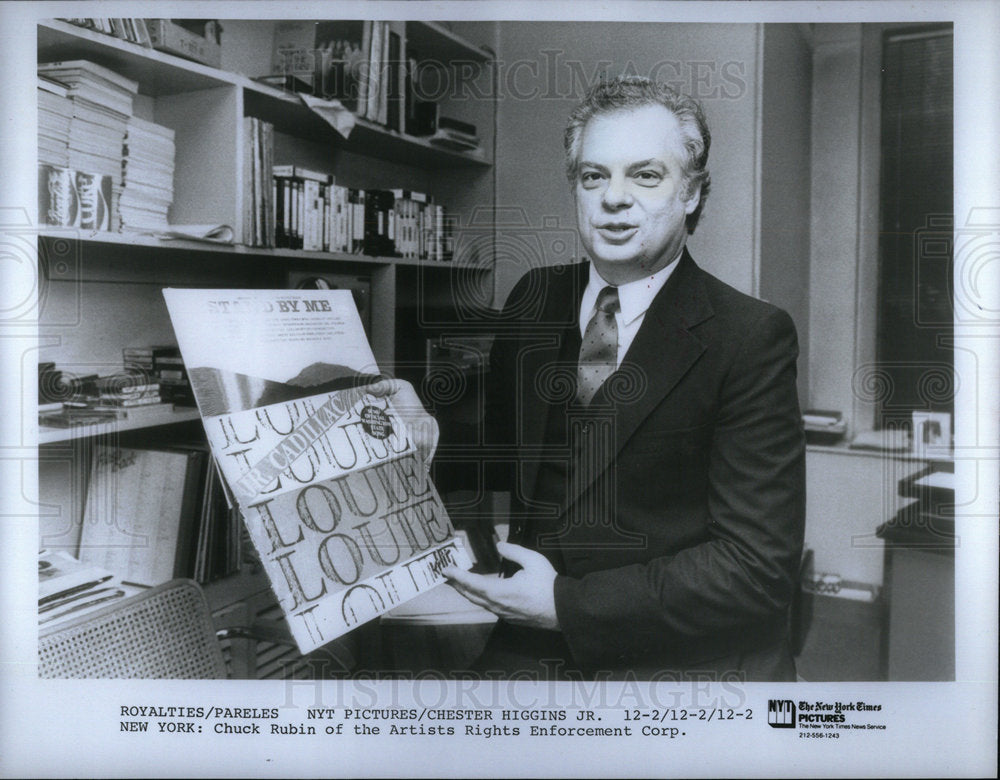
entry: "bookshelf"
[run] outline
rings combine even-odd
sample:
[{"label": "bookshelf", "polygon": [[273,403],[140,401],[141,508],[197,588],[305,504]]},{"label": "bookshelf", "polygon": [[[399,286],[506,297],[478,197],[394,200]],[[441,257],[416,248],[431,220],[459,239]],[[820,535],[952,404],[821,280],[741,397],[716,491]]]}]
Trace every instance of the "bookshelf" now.
[{"label": "bookshelf", "polygon": [[193,408],[165,408],[135,421],[127,418],[110,423],[64,428],[53,428],[39,427],[38,440],[40,445],[64,442],[74,439],[100,436],[134,430],[159,427],[198,419],[198,411]]},{"label": "bookshelf", "polygon": [[119,248],[126,248],[157,252],[207,254],[219,256],[233,256],[267,258],[283,263],[288,260],[297,260],[314,264],[332,266],[354,263],[371,266],[397,265],[464,274],[488,273],[493,270],[488,266],[459,262],[445,262],[399,257],[388,257],[346,253],[297,250],[282,248],[250,247],[240,244],[223,244],[181,239],[162,240],[150,235],[101,232],[67,236],[65,229],[41,230],[40,240],[46,243],[70,239],[84,251],[112,252]]},{"label": "bookshelf", "polygon": [[470,60],[485,63],[492,59],[494,52],[487,46],[477,46],[441,24],[431,21],[407,22],[407,38],[409,44],[424,51],[430,51],[445,61],[459,61]]},{"label": "bookshelf", "polygon": [[334,144],[343,149],[369,157],[400,162],[421,167],[432,167],[440,165],[462,167],[469,166],[490,167],[491,163],[484,152],[461,152],[435,146],[423,137],[413,136],[380,126],[359,117],[349,139],[343,139],[293,95],[265,85],[250,81],[244,85],[244,100],[247,113],[273,123],[277,132],[285,131],[297,136]]},{"label": "bookshelf", "polygon": [[[38,62],[87,59],[139,83],[133,114],[174,130],[176,151],[170,224],[230,224],[238,241],[244,234],[243,180],[244,118],[253,117],[275,125],[275,164],[293,164],[336,175],[337,183],[365,189],[399,188],[431,193],[460,220],[475,210],[492,208],[495,184],[492,166],[496,100],[457,101],[455,117],[476,123],[483,141],[480,150],[465,152],[434,146],[427,140],[359,118],[348,140],[343,138],[308,109],[297,96],[253,80],[266,73],[271,52],[253,42],[268,39],[276,21],[223,21],[222,68],[217,69],[54,19],[37,24]],[[39,330],[42,346],[37,357],[73,371],[96,371],[120,361],[123,347],[175,342],[160,290],[166,286],[272,288],[290,287],[301,277],[331,275],[364,279],[370,286],[371,342],[382,369],[412,378],[423,358],[420,313],[425,305],[447,310],[466,289],[492,290],[492,257],[457,258],[452,262],[159,239],[149,235],[52,228],[39,232]],[[93,440],[168,442],[197,429],[195,409],[164,410],[135,419],[68,429],[38,428],[40,498],[57,520],[40,519],[40,535],[46,536],[46,524],[80,523]],[[459,77],[489,81],[493,27],[476,24],[469,40],[445,24],[429,22],[392,23],[421,54],[447,66],[454,61]],[[205,586],[213,611],[224,611],[268,593],[268,583],[261,573],[244,572]]]}]

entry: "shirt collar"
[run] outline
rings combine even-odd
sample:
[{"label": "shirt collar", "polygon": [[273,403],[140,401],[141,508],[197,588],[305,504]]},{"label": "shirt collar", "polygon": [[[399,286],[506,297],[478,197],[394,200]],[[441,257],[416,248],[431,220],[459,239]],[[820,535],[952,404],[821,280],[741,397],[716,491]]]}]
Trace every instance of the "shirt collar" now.
[{"label": "shirt collar", "polygon": [[[673,261],[652,275],[618,286],[621,323],[626,326],[645,314],[656,295],[662,288],[677,266],[683,252],[683,248]],[[584,322],[588,321],[599,292],[609,284],[601,276],[592,262],[589,268],[589,281],[582,300],[583,308]]]}]

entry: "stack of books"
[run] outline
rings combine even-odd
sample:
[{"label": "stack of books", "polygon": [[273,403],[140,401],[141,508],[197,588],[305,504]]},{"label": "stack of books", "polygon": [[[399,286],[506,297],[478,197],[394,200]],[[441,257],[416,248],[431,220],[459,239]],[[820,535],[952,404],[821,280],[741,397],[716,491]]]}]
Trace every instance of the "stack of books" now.
[{"label": "stack of books", "polygon": [[65,429],[112,423],[122,419],[125,415],[116,411],[99,410],[90,405],[80,402],[58,402],[51,404],[40,404],[38,421],[41,427]]},{"label": "stack of books", "polygon": [[61,391],[55,393],[57,400],[52,400],[53,388],[47,387],[46,397],[40,396],[39,424],[46,427],[63,428],[142,417],[162,408],[164,403],[160,391],[160,384],[145,374],[123,371],[106,376],[72,377],[58,371],[58,382],[62,387]]},{"label": "stack of books", "polygon": [[76,403],[96,398],[97,392],[97,383],[100,378],[97,374],[87,375],[76,375],[56,368],[56,363],[39,363],[39,403],[46,405],[69,402]]},{"label": "stack of books", "polygon": [[173,182],[175,155],[174,130],[133,116],[129,119],[124,148],[123,171],[123,190],[120,202],[122,229],[140,231],[167,229],[168,212],[173,200]]},{"label": "stack of books", "polygon": [[38,76],[38,160],[40,165],[56,168],[69,168],[69,137],[73,106],[68,96],[68,86],[43,76]]},{"label": "stack of books", "polygon": [[[119,230],[118,200],[122,189],[122,149],[128,122],[132,112],[132,101],[139,84],[87,59],[40,64],[37,72],[66,85],[72,108],[68,142],[68,164],[66,168],[43,166],[45,188],[40,187],[40,197],[57,189],[61,194],[58,199],[71,203],[68,209],[55,209],[47,202],[40,203],[40,212],[45,216],[47,223],[96,230]],[[53,212],[61,222],[49,221]]]},{"label": "stack of books", "polygon": [[478,136],[469,136],[442,128],[439,128],[435,133],[428,138],[429,142],[434,145],[458,151],[477,151],[480,147],[480,141]]},{"label": "stack of books", "polygon": [[106,375],[75,376],[57,369],[54,362],[39,363],[39,424],[45,427],[63,428],[113,422],[121,419],[140,420],[159,417],[165,409],[181,406],[195,406],[194,395],[177,346],[128,347],[123,350],[123,367]]},{"label": "stack of books", "polygon": [[179,406],[194,406],[195,402],[189,379],[178,347],[171,345],[155,345],[153,346],[127,347],[123,349],[123,361],[127,371],[149,377],[149,381],[158,383],[161,401]]},{"label": "stack of books", "polygon": [[123,371],[121,374],[100,378],[95,382],[97,390],[96,408],[111,410],[127,410],[134,407],[147,406],[162,403],[159,382],[143,376],[139,376]]},{"label": "stack of books", "polygon": [[429,142],[434,145],[458,151],[478,151],[481,146],[481,140],[477,132],[475,125],[455,119],[443,116],[438,116],[435,105],[435,119],[429,128]]}]

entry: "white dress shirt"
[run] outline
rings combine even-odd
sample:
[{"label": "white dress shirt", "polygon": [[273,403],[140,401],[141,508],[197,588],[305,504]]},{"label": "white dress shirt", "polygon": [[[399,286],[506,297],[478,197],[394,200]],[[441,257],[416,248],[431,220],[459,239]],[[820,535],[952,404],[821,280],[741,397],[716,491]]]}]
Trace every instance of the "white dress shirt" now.
[{"label": "white dress shirt", "polygon": [[[617,365],[619,367],[642,323],[645,315],[653,299],[669,278],[679,263],[680,253],[671,263],[652,275],[617,287],[619,297],[620,309],[616,316],[618,336]],[[582,298],[579,319],[581,338],[594,312],[594,307],[600,290],[609,285],[599,274],[592,262],[589,269],[589,280]]]}]

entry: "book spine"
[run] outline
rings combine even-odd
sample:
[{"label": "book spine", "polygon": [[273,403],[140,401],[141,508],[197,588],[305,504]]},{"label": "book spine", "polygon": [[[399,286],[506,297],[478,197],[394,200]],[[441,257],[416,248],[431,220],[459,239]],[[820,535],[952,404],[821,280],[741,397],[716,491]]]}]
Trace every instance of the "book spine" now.
[{"label": "book spine", "polygon": [[303,250],[306,233],[306,203],[304,183],[302,180],[296,180],[296,198],[297,220],[297,234],[296,249]]},{"label": "book spine", "polygon": [[371,56],[373,33],[372,29],[374,22],[366,20],[363,24],[362,46],[361,51],[363,59],[357,84],[358,97],[357,108],[357,116],[367,117],[368,105],[368,95],[371,66]]},{"label": "book spine", "polygon": [[441,262],[444,258],[443,248],[444,230],[444,213],[443,206],[435,203],[435,260]]},{"label": "book spine", "polygon": [[348,235],[348,218],[347,189],[341,185],[337,185],[336,190],[336,207],[337,211],[336,218],[336,251],[343,252],[349,252]]},{"label": "book spine", "polygon": [[199,501],[202,497],[204,482],[207,478],[207,469],[205,464],[209,457],[203,452],[189,452],[188,464],[184,481],[184,490],[181,505],[174,561],[174,578],[189,578],[193,575],[194,558],[192,546],[194,527],[194,519],[201,514],[198,508]]},{"label": "book spine", "polygon": [[371,55],[369,61],[369,75],[365,118],[378,123],[380,110],[379,100],[381,83],[383,30],[384,22],[373,22],[371,48]]},{"label": "book spine", "polygon": [[394,229],[393,234],[393,248],[396,254],[405,257],[403,249],[402,220],[402,211],[405,205],[403,201],[398,198],[394,200],[392,213]]},{"label": "book spine", "polygon": [[265,221],[265,229],[264,234],[265,246],[270,247],[275,246],[275,189],[272,171],[273,165],[274,130],[272,123],[264,123],[264,167],[262,173],[262,187],[265,197],[262,211]]},{"label": "book spine", "polygon": [[317,251],[322,251],[324,246],[323,222],[324,216],[322,190],[324,186],[319,183],[314,181],[314,194],[312,202],[313,209],[314,231],[314,249]]},{"label": "book spine", "polygon": [[309,229],[309,243],[306,248],[312,251],[318,251],[322,249],[322,231],[320,201],[319,195],[320,185],[317,181],[308,180],[303,183],[306,190],[306,203],[308,211]]},{"label": "book spine", "polygon": [[388,90],[386,123],[389,128],[396,131],[402,131],[401,121],[402,111],[401,99],[403,94],[401,54],[401,38],[398,33],[389,31],[388,48]]},{"label": "book spine", "polygon": [[243,222],[242,241],[245,245],[252,246],[253,231],[252,227],[253,221],[253,131],[254,119],[246,116],[243,120],[243,184],[242,188],[243,194]]},{"label": "book spine", "polygon": [[314,182],[310,181],[302,181],[303,195],[303,241],[302,250],[315,250],[314,241],[313,209],[312,209]]},{"label": "book spine", "polygon": [[322,202],[323,210],[323,249],[326,253],[331,251],[333,238],[332,237],[333,208],[332,197],[332,185],[324,185]]},{"label": "book spine", "polygon": [[292,205],[293,197],[291,180],[287,178],[282,178],[282,204],[283,226],[283,247],[287,248],[291,248],[293,244],[293,237],[294,233],[292,211]]},{"label": "book spine", "polygon": [[274,176],[272,180],[273,188],[274,215],[275,233],[275,247],[280,248],[284,246],[284,233],[283,204],[283,186],[281,177]]},{"label": "book spine", "polygon": [[365,190],[354,190],[354,200],[352,212],[352,221],[353,225],[352,234],[352,247],[351,251],[355,253],[363,252],[364,248],[365,230]]},{"label": "book spine", "polygon": [[363,200],[362,222],[363,226],[362,237],[362,252],[366,254],[374,254],[373,250],[375,245],[378,228],[378,222],[374,195],[374,191],[362,190]]},{"label": "book spine", "polygon": [[404,87],[404,131],[409,134],[415,134],[418,128],[417,109],[417,86],[419,75],[419,56],[416,50],[408,46],[406,54],[406,65],[403,77]]},{"label": "book spine", "polygon": [[388,124],[388,107],[390,72],[389,52],[390,48],[390,34],[388,22],[382,22],[382,45],[379,63],[378,108],[377,121],[384,126]]},{"label": "book spine", "polygon": [[300,249],[301,228],[299,204],[300,206],[299,189],[299,182],[293,179],[289,180],[290,194],[290,201],[291,237],[290,248],[295,249]]}]

